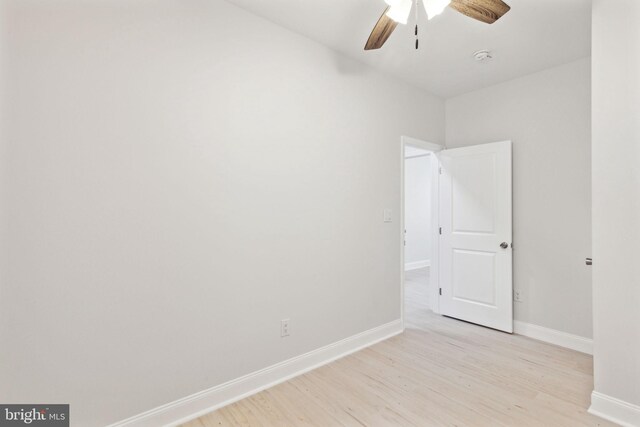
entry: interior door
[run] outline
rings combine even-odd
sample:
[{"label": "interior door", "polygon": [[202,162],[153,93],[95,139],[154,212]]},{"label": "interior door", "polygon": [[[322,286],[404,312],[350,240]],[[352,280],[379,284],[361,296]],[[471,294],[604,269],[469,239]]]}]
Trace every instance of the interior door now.
[{"label": "interior door", "polygon": [[441,314],[507,332],[513,332],[512,274],[512,180],[511,141],[446,150],[439,153],[441,164],[440,187],[440,293],[440,306]]}]

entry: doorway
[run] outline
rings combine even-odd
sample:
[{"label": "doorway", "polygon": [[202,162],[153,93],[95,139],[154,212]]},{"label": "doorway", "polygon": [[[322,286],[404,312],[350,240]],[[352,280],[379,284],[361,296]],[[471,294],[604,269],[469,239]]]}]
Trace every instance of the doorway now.
[{"label": "doorway", "polygon": [[419,326],[432,312],[510,333],[513,329],[512,272],[512,190],[511,140],[444,150],[438,145],[403,136],[401,144],[401,219],[401,315],[406,326]]},{"label": "doorway", "polygon": [[411,327],[419,327],[423,319],[431,312],[439,313],[438,257],[438,161],[436,153],[443,149],[439,145],[407,137],[402,137],[402,234],[402,309],[405,325]]}]

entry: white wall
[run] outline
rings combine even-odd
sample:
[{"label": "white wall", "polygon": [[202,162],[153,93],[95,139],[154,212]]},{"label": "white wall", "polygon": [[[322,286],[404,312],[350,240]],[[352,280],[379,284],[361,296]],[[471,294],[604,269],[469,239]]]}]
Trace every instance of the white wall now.
[{"label": "white wall", "polygon": [[513,140],[514,287],[522,291],[524,302],[514,304],[515,319],[525,322],[585,337],[592,337],[591,304],[591,270],[585,266],[585,258],[591,255],[590,112],[590,60],[587,58],[447,100],[446,105],[447,148],[505,140]]},{"label": "white wall", "polygon": [[413,265],[423,264],[430,261],[431,241],[431,178],[430,158],[424,155],[420,157],[410,157],[405,160],[405,225],[406,232],[405,237],[405,266],[411,267]]},{"label": "white wall", "polygon": [[[399,285],[400,135],[409,135],[436,142],[444,141],[444,102],[219,0],[3,0],[3,85],[10,110],[3,116],[1,141],[2,213],[0,312],[0,402],[70,402],[74,426],[98,426],[124,418],[385,323],[400,317]],[[280,339],[280,318],[291,318],[291,337]],[[385,224],[382,217],[384,207],[393,209],[394,223]]]},{"label": "white wall", "polygon": [[638,258],[640,254],[640,3],[636,0],[595,0],[593,4],[593,246],[594,338],[594,358],[595,392],[636,405],[635,412],[630,407],[608,407],[606,400],[594,399],[594,406],[600,411],[604,409],[629,425],[640,425],[640,263]]}]

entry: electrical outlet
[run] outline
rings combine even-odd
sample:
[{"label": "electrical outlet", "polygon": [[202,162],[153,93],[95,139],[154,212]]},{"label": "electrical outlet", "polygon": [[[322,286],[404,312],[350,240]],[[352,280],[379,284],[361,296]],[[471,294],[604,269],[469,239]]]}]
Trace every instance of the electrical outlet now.
[{"label": "electrical outlet", "polygon": [[383,220],[385,223],[389,223],[392,222],[392,213],[391,209],[384,209],[383,212]]},{"label": "electrical outlet", "polygon": [[519,289],[514,289],[514,291],[513,298],[515,302],[523,302],[524,298],[523,293],[523,291]]},{"label": "electrical outlet", "polygon": [[290,319],[282,319],[281,322],[281,337],[286,337],[290,335]]}]

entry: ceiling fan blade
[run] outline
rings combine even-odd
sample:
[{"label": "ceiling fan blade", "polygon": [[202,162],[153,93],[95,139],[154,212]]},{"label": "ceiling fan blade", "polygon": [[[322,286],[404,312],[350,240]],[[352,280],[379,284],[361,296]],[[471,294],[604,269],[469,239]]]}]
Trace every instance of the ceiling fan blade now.
[{"label": "ceiling fan blade", "polygon": [[378,49],[383,46],[383,45],[395,29],[398,23],[389,18],[386,14],[391,7],[387,7],[383,12],[373,29],[365,45],[364,50],[369,50]]},{"label": "ceiling fan blade", "polygon": [[499,19],[510,10],[510,6],[505,3],[501,0],[452,0],[450,6],[457,11],[467,16],[486,23],[491,24]]}]

